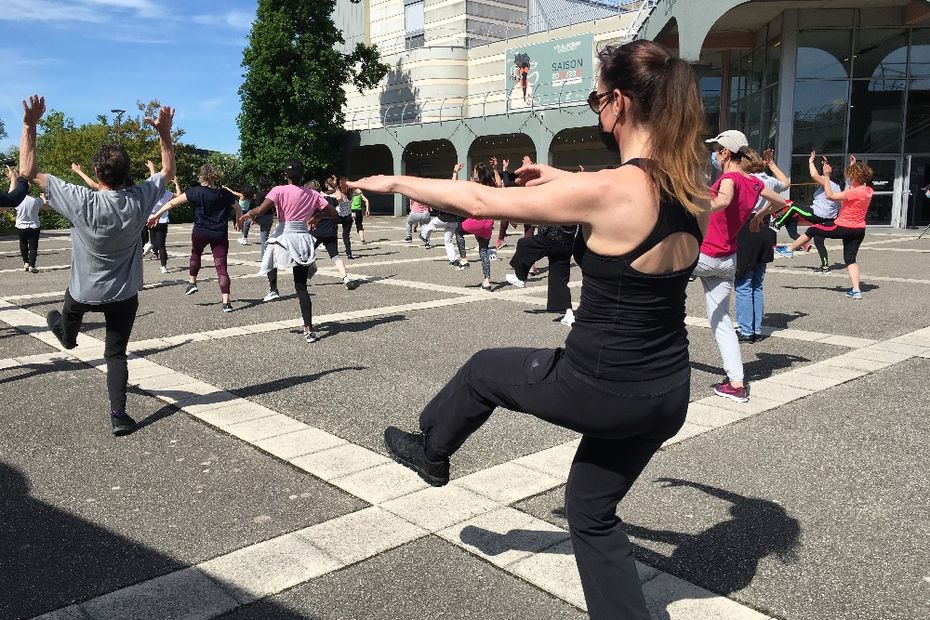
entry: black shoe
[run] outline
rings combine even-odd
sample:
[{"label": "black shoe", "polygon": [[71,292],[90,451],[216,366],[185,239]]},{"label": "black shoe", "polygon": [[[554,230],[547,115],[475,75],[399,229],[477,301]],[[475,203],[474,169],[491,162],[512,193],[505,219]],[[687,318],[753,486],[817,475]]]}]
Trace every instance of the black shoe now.
[{"label": "black shoe", "polygon": [[61,325],[62,321],[62,316],[60,312],[56,310],[54,310],[47,313],[46,318],[47,324],[50,330],[56,337],[62,346],[64,348],[68,350],[73,349],[77,346],[76,343],[66,343],[64,340],[63,329]]},{"label": "black shoe", "polygon": [[112,413],[111,416],[112,434],[116,436],[122,436],[131,433],[136,427],[136,423],[133,419],[123,412],[119,413]]},{"label": "black shoe", "polygon": [[449,261],[449,265],[456,268],[460,266],[460,263],[458,259],[451,261]]},{"label": "black shoe", "polygon": [[356,258],[351,254],[347,254],[346,257],[349,260],[353,260]]},{"label": "black shoe", "polygon": [[230,302],[226,302],[228,303],[223,304],[222,309],[224,313],[229,313],[234,311],[234,309]]},{"label": "black shoe", "polygon": [[414,471],[425,481],[432,486],[445,486],[449,481],[449,459],[444,459],[437,462],[428,460],[425,454],[425,446],[426,436],[421,433],[408,433],[392,426],[386,429],[384,433],[384,443],[392,459]]},{"label": "black shoe", "polygon": [[198,292],[198,288],[196,283],[189,283],[184,293],[184,295],[190,295],[194,294]]},{"label": "black shoe", "polygon": [[742,343],[755,343],[757,338],[755,334],[743,334],[742,332],[738,332],[737,335],[738,341]]}]

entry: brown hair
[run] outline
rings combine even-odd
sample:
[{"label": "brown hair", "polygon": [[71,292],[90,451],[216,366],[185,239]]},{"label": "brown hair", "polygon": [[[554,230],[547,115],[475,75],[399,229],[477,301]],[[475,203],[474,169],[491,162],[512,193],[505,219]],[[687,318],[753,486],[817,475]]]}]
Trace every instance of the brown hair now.
[{"label": "brown hair", "polygon": [[220,170],[208,164],[203,164],[198,170],[198,179],[201,181],[205,181],[211,183],[215,183],[223,178],[223,172]]},{"label": "brown hair", "polygon": [[702,100],[693,71],[688,63],[675,57],[662,45],[648,40],[638,40],[619,46],[609,46],[599,52],[601,82],[610,90],[618,89],[632,101],[632,119],[634,123],[646,124],[651,128],[650,155],[651,164],[646,169],[656,187],[663,193],[671,194],[692,214],[697,215],[707,209],[706,202],[710,197],[705,181],[708,162],[702,138],[705,122]]},{"label": "brown hair", "polygon": [[761,156],[755,149],[747,148],[743,153],[743,157],[740,161],[740,164],[743,171],[749,174],[754,174],[763,172],[765,169],[765,164]]},{"label": "brown hair", "polygon": [[102,145],[93,157],[92,165],[99,180],[112,189],[118,189],[132,184],[129,179],[130,167],[130,161],[127,151],[120,145]]},{"label": "brown hair", "polygon": [[340,191],[344,196],[348,196],[350,193],[348,186],[348,178],[344,176],[339,178],[338,185]]},{"label": "brown hair", "polygon": [[857,162],[850,165],[845,171],[845,177],[864,185],[870,182],[874,175],[872,168],[866,164],[859,162]]}]

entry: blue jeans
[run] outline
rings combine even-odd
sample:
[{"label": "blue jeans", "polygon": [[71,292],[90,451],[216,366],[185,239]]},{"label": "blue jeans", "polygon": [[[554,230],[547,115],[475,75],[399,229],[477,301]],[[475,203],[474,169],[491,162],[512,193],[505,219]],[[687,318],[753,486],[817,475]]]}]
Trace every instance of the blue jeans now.
[{"label": "blue jeans", "polygon": [[735,281],[736,300],[736,317],[739,328],[742,334],[749,335],[753,334],[761,335],[764,310],[763,283],[767,265],[761,262],[742,278]]}]

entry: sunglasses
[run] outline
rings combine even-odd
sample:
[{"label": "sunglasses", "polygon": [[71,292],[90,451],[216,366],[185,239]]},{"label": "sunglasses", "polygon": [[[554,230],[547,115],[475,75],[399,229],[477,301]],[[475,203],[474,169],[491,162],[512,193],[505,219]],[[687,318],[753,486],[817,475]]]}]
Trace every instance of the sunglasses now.
[{"label": "sunglasses", "polygon": [[596,90],[593,90],[589,95],[586,101],[593,112],[599,114],[602,109],[601,99],[612,96],[613,91],[610,91],[598,94]]}]

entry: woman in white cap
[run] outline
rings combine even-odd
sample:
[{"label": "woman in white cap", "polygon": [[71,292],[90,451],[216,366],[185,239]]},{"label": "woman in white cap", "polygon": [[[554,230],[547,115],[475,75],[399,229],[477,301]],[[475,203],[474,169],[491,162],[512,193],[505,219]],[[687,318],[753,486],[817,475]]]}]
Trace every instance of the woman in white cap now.
[{"label": "woman in white cap", "polygon": [[714,145],[716,157],[724,174],[712,186],[711,212],[707,230],[700,248],[700,256],[693,274],[702,280],[708,319],[722,357],[727,379],[713,386],[716,395],[742,403],[748,402],[749,396],[745,383],[738,337],[729,317],[730,298],[733,290],[736,270],[737,237],[741,228],[750,217],[760,196],[773,203],[784,206],[785,202],[777,193],[765,187],[762,181],[745,173],[740,165],[750,149],[744,133],[730,129],[706,141]]}]

